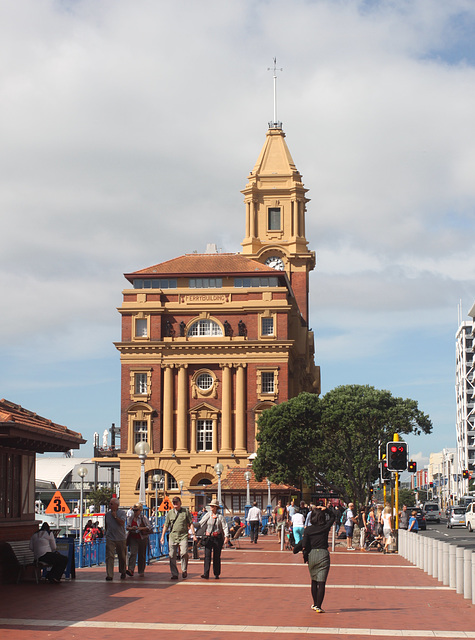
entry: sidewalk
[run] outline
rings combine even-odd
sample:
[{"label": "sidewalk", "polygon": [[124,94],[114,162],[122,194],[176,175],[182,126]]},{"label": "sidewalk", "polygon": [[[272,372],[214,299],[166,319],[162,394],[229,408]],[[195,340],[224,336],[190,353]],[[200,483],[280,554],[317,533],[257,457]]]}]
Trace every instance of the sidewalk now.
[{"label": "sidewalk", "polygon": [[263,640],[277,635],[292,640],[302,637],[360,639],[383,637],[440,638],[475,638],[475,607],[468,601],[398,556],[359,551],[348,552],[340,545],[333,554],[324,604],[325,614],[317,614],[310,609],[311,602],[308,570],[300,554],[295,556],[289,551],[281,552],[275,536],[260,537],[257,545],[251,545],[247,539],[242,539],[241,549],[223,549],[222,579],[205,581],[200,578],[204,563],[190,560],[188,579],[171,582],[167,559],[147,567],[144,578],[128,578],[122,582],[117,572],[113,582],[106,582],[104,566],[78,570],[76,580],[57,585],[28,583],[0,587],[0,627],[2,640],[64,639],[75,638],[141,640],[151,637],[167,640],[186,637],[192,640],[216,640],[226,638],[245,640]]}]

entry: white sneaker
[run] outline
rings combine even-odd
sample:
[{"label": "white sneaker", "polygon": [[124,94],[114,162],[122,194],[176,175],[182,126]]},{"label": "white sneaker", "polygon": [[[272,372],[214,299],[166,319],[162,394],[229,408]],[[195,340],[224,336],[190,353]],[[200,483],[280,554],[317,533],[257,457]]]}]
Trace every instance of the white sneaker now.
[{"label": "white sneaker", "polygon": [[348,551],[352,551],[356,549],[352,547],[348,547],[347,550]]}]

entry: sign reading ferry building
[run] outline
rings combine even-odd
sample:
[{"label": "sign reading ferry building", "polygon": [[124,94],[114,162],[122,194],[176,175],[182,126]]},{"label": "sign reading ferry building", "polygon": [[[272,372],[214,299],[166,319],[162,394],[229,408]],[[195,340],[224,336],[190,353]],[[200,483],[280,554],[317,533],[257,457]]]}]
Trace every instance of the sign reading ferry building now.
[{"label": "sign reading ferry building", "polygon": [[223,463],[225,471],[247,466],[248,456],[256,450],[257,419],[263,410],[306,391],[320,393],[319,368],[314,365],[314,338],[308,323],[309,272],[315,267],[315,253],[309,250],[305,236],[306,190],[290,154],[280,123],[271,123],[262,150],[243,191],[245,235],[241,254],[217,253],[189,254],[125,275],[129,284],[123,292],[121,342],[115,343],[121,358],[121,501],[124,506],[138,501],[140,463],[133,449],[139,441],[146,440],[151,448],[145,462],[148,504],[153,506],[155,493],[151,478],[156,474],[164,477],[164,490],[170,494],[182,492],[184,504],[198,508],[204,500],[204,486],[216,482],[215,463]]}]

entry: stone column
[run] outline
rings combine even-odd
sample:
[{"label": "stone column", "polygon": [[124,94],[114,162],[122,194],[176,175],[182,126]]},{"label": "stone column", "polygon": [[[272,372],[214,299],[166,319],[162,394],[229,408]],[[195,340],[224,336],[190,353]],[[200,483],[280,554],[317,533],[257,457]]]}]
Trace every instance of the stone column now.
[{"label": "stone column", "polygon": [[187,380],[187,365],[179,365],[178,370],[177,408],[177,454],[184,454],[188,452],[187,437],[187,393],[188,389]]},{"label": "stone column", "polygon": [[212,421],[212,449],[211,453],[217,454],[218,450],[217,448],[218,444],[218,435],[217,422],[218,422],[216,414],[213,414]]},{"label": "stone column", "polygon": [[237,455],[243,455],[247,453],[246,446],[246,396],[245,373],[245,363],[236,365],[236,401],[235,405],[236,427],[236,433],[235,450]]},{"label": "stone column", "polygon": [[231,400],[232,394],[231,365],[227,364],[221,364],[222,372],[222,399],[221,422],[221,446],[220,453],[228,456],[231,452]]},{"label": "stone column", "polygon": [[171,453],[173,450],[173,369],[173,365],[164,365],[163,401],[163,453]]},{"label": "stone column", "polygon": [[192,414],[191,417],[191,436],[190,451],[193,455],[197,453],[197,435],[196,414]]}]

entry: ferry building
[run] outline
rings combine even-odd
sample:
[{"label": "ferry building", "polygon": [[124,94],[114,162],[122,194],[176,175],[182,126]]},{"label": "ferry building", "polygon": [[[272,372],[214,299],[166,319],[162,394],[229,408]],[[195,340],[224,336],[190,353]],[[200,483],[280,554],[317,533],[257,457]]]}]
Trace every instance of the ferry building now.
[{"label": "ferry building", "polygon": [[[320,393],[319,367],[314,363],[314,334],[309,328],[309,275],[315,266],[315,253],[308,248],[305,232],[307,192],[287,146],[281,123],[271,121],[261,152],[244,188],[243,226],[245,230],[241,254],[219,253],[212,244],[204,254],[186,254],[127,274],[120,313],[122,318],[122,337],[116,344],[121,360],[121,441],[120,450],[121,504],[130,505],[139,500],[140,463],[134,448],[138,442],[146,441],[150,448],[145,461],[146,503],[153,507],[157,488],[151,478],[160,475],[159,504],[164,493],[182,495],[183,504],[198,509],[213,497],[205,487],[216,487],[215,464],[222,463],[223,497],[226,511],[243,511],[244,493],[242,482],[234,487],[231,479],[243,475],[256,448],[257,421],[261,412],[304,391]],[[252,482],[252,498],[266,506],[269,484]],[[290,488],[271,485],[273,499],[288,495]]]}]

